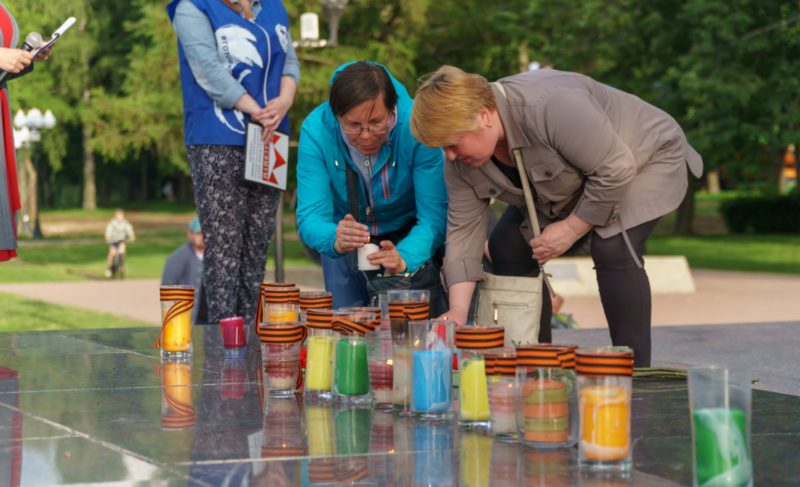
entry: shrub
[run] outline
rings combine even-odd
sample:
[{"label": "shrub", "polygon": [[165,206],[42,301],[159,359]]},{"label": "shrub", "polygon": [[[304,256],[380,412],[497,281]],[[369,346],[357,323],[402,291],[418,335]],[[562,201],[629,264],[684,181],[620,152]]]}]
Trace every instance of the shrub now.
[{"label": "shrub", "polygon": [[778,196],[744,197],[721,202],[720,210],[730,233],[746,233],[751,231],[755,233],[800,233],[800,194],[795,192],[789,195]]}]

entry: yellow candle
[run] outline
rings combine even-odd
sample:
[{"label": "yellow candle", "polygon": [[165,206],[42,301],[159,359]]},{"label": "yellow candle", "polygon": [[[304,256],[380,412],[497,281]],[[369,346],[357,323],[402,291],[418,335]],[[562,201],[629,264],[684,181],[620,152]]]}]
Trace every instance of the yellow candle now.
[{"label": "yellow candle", "polygon": [[166,323],[163,330],[161,347],[164,351],[171,352],[182,352],[188,350],[191,342],[191,309],[186,311],[175,316]]},{"label": "yellow candle", "polygon": [[627,458],[630,439],[630,406],[625,388],[617,386],[590,386],[582,389],[580,393],[581,423],[581,448],[586,459],[592,461],[615,461]]},{"label": "yellow candle", "polygon": [[333,337],[329,336],[312,336],[307,339],[306,379],[305,389],[311,391],[330,391],[332,384],[332,367],[333,345]]},{"label": "yellow candle", "polygon": [[294,322],[298,321],[298,313],[295,311],[287,311],[277,310],[275,311],[269,311],[268,316],[266,321],[274,323],[279,323]]},{"label": "yellow candle", "polygon": [[460,383],[460,419],[466,421],[488,421],[490,416],[485,369],[485,362],[482,360],[473,360],[466,363],[461,372]]}]

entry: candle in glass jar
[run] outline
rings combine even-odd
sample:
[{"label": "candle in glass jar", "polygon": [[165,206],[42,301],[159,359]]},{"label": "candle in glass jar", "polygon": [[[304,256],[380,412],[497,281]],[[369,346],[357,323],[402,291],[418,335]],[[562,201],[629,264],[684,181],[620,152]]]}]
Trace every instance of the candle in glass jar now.
[{"label": "candle in glass jar", "polygon": [[266,320],[267,321],[275,323],[279,323],[294,322],[298,321],[298,313],[293,310],[270,310],[267,315]]},{"label": "candle in glass jar", "polygon": [[569,440],[569,420],[568,389],[565,383],[554,380],[541,378],[528,381],[523,386],[522,391],[523,413],[524,417],[523,432],[526,441],[540,443],[561,443]]},{"label": "candle in glass jar", "polygon": [[367,355],[367,347],[366,343],[363,339],[353,338],[342,338],[336,344],[336,365],[335,378],[336,390],[339,394],[357,396],[366,395],[369,391],[369,377]]},{"label": "candle in glass jar", "polygon": [[181,352],[185,351],[189,348],[191,341],[191,309],[178,314],[169,320],[164,327],[161,344],[162,350],[169,352]]},{"label": "candle in glass jar", "polygon": [[393,368],[393,363],[392,358],[384,361],[374,361],[370,362],[370,379],[376,404],[392,404],[392,398]]},{"label": "candle in glass jar", "polygon": [[473,360],[466,363],[460,373],[460,419],[466,421],[480,421],[489,420],[490,416],[484,360]]},{"label": "candle in glass jar", "polygon": [[619,386],[589,386],[580,390],[579,394],[582,424],[581,437],[581,449],[586,459],[592,461],[615,461],[625,459],[628,455],[630,436],[629,428],[630,420],[630,406],[626,390]]},{"label": "candle in glass jar", "polygon": [[451,395],[452,387],[452,367],[451,352],[447,350],[425,350],[423,351],[414,351],[412,356],[413,370],[413,380],[412,411],[423,413],[442,413],[449,410],[452,399]]},{"label": "candle in glass jar", "polygon": [[312,336],[307,339],[306,372],[306,378],[305,389],[311,391],[331,391],[332,382],[333,336]]}]

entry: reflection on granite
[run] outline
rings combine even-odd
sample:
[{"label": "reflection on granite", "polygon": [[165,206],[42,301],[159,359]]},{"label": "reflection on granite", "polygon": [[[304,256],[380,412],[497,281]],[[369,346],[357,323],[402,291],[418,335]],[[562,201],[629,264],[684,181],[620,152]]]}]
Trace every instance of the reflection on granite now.
[{"label": "reflection on granite", "polygon": [[[250,346],[234,354],[221,348],[218,328],[210,326],[194,328],[194,354],[189,362],[162,362],[151,346],[157,329],[51,332],[0,335],[0,486],[109,483],[114,482],[168,485],[294,486],[307,485],[392,485],[545,486],[690,485],[692,476],[690,430],[686,384],[681,381],[635,380],[632,428],[634,470],[628,474],[591,474],[577,470],[577,449],[537,450],[495,440],[483,432],[460,430],[454,422],[423,422],[369,409],[344,408],[326,402],[304,403],[301,397],[265,398],[260,373],[260,352],[251,336]],[[785,454],[800,444],[800,410],[797,397],[755,390],[753,396],[752,445],[756,485],[800,485],[800,464]]]}]

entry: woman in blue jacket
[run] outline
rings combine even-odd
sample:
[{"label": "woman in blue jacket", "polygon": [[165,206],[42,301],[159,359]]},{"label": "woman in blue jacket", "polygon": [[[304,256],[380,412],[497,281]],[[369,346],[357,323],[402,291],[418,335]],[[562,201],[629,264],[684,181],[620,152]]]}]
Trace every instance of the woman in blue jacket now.
[{"label": "woman in blue jacket", "polygon": [[[319,105],[303,122],[299,143],[297,172],[298,190],[297,223],[302,240],[321,254],[326,288],[332,292],[335,307],[365,305],[368,301],[365,277],[355,269],[355,251],[371,241],[379,245],[380,249],[368,257],[371,263],[382,267],[385,274],[413,273],[431,259],[445,239],[447,199],[443,175],[443,151],[425,146],[414,139],[409,128],[409,119],[413,102],[404,86],[395,79],[384,66],[369,62],[354,62],[340,66],[332,76],[329,100]],[[358,177],[359,216],[348,213],[347,167],[352,168]]]}]

